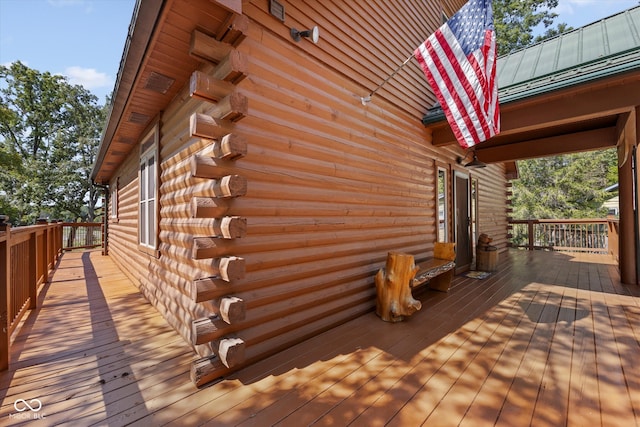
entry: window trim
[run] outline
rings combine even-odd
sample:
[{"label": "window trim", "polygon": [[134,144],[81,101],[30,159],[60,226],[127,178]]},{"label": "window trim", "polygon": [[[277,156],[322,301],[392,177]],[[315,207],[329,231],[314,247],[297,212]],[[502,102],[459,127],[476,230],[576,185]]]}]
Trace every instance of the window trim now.
[{"label": "window trim", "polygon": [[[450,170],[448,165],[438,162],[437,161],[435,169],[435,196],[436,200],[435,207],[435,212],[436,216],[435,227],[436,241],[441,242],[448,242],[450,234],[449,227],[450,223],[449,216],[450,209],[449,204],[450,199],[449,192]],[[444,192],[443,196],[444,200],[443,235],[441,240],[440,233],[440,223],[441,219],[440,214],[440,175],[441,171],[444,181],[443,187]]]},{"label": "window trim", "polygon": [[118,199],[118,185],[119,177],[117,177],[111,187],[110,192],[110,203],[111,201],[109,216],[113,222],[117,222],[119,218],[118,216],[119,212]]},{"label": "window trim", "polygon": [[[156,123],[152,129],[145,134],[140,143],[140,152],[138,166],[138,216],[137,237],[139,250],[152,256],[158,257],[159,225],[158,205],[159,185],[159,127]],[[142,187],[143,179],[143,166],[146,166],[147,172],[149,167],[148,161],[153,158],[153,197],[148,197],[143,200],[143,191]],[[152,245],[147,241],[143,241],[142,207],[144,202],[148,205],[151,200],[153,204],[153,223],[146,231],[148,235],[144,236],[149,240],[153,237]],[[145,184],[149,184],[150,180],[144,180]]]}]

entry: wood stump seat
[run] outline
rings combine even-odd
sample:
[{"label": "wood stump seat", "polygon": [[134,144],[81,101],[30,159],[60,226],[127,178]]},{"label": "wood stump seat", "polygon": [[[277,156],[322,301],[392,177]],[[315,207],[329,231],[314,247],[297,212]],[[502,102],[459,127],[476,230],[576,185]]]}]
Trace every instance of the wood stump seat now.
[{"label": "wood stump seat", "polygon": [[390,322],[398,322],[404,320],[404,316],[409,316],[421,308],[421,303],[413,298],[411,289],[429,281],[429,287],[444,292],[448,291],[452,280],[455,266],[455,244],[436,242],[434,249],[434,259],[415,265],[413,255],[399,252],[388,252],[386,266],[378,271],[375,280],[377,294],[376,305],[376,313],[382,320]]}]

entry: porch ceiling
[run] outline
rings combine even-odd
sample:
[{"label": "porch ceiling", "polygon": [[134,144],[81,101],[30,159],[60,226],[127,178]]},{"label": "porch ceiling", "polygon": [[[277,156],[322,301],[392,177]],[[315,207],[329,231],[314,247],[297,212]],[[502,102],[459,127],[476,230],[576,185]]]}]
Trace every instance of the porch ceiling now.
[{"label": "porch ceiling", "polygon": [[[476,149],[477,158],[486,163],[503,162],[572,152],[585,151],[616,146],[618,135],[616,128],[619,115],[633,110],[639,102],[638,95],[640,91],[640,70],[635,72],[597,82],[507,104],[501,107],[501,133],[495,137],[478,145]],[[457,143],[447,121],[442,121],[431,126],[434,145],[439,146]]]}]

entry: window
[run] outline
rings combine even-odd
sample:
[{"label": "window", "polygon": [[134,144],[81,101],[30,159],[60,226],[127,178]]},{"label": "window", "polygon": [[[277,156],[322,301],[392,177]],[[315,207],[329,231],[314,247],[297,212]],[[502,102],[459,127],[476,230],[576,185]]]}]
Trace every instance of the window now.
[{"label": "window", "polygon": [[118,179],[117,177],[115,181],[112,185],[110,196],[111,207],[110,214],[111,218],[116,219],[117,219],[118,215]]},{"label": "window", "polygon": [[144,248],[155,250],[157,246],[157,241],[156,237],[157,229],[157,136],[157,129],[154,129],[146,136],[141,145],[141,149],[139,173],[139,244]]},{"label": "window", "polygon": [[437,172],[437,210],[438,208],[437,215],[438,221],[437,238],[439,242],[448,242],[448,193],[447,172],[444,168],[438,167]]}]

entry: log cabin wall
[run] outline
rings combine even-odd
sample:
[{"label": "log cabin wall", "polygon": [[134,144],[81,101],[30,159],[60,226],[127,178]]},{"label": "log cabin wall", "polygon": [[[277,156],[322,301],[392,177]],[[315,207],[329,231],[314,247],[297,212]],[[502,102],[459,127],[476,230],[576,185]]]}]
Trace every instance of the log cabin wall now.
[{"label": "log cabin wall", "polygon": [[[248,104],[247,114],[222,123],[220,132],[246,142],[246,153],[220,158],[221,136],[207,136],[199,115],[217,116],[220,103],[193,96],[193,85],[184,88],[160,117],[159,244],[157,258],[137,250],[139,146],[119,168],[110,183],[118,185],[118,216],[110,225],[110,254],[202,359],[194,361],[192,376],[198,385],[253,362],[375,308],[374,276],[391,250],[414,253],[417,261],[432,257],[436,233],[435,161],[456,167],[457,147],[433,147],[420,119],[434,100],[414,59],[363,107],[361,99],[387,77],[441,23],[442,9],[436,2],[414,0],[402,2],[340,1],[281,2],[287,11],[284,23],[269,14],[268,0],[243,1],[243,14],[249,21],[246,37],[235,49],[248,60],[246,77],[233,85]],[[506,247],[506,181],[502,165],[494,165],[471,174],[479,179],[480,232],[488,233],[501,248]],[[316,46],[305,38],[296,44],[289,35],[289,28],[305,29],[319,25],[321,38]],[[199,81],[218,72],[215,65],[204,61],[191,80]],[[238,222],[237,235],[221,237],[221,222],[228,217]],[[236,194],[221,194],[223,176],[237,181]],[[174,2],[184,8],[199,4]]]}]

